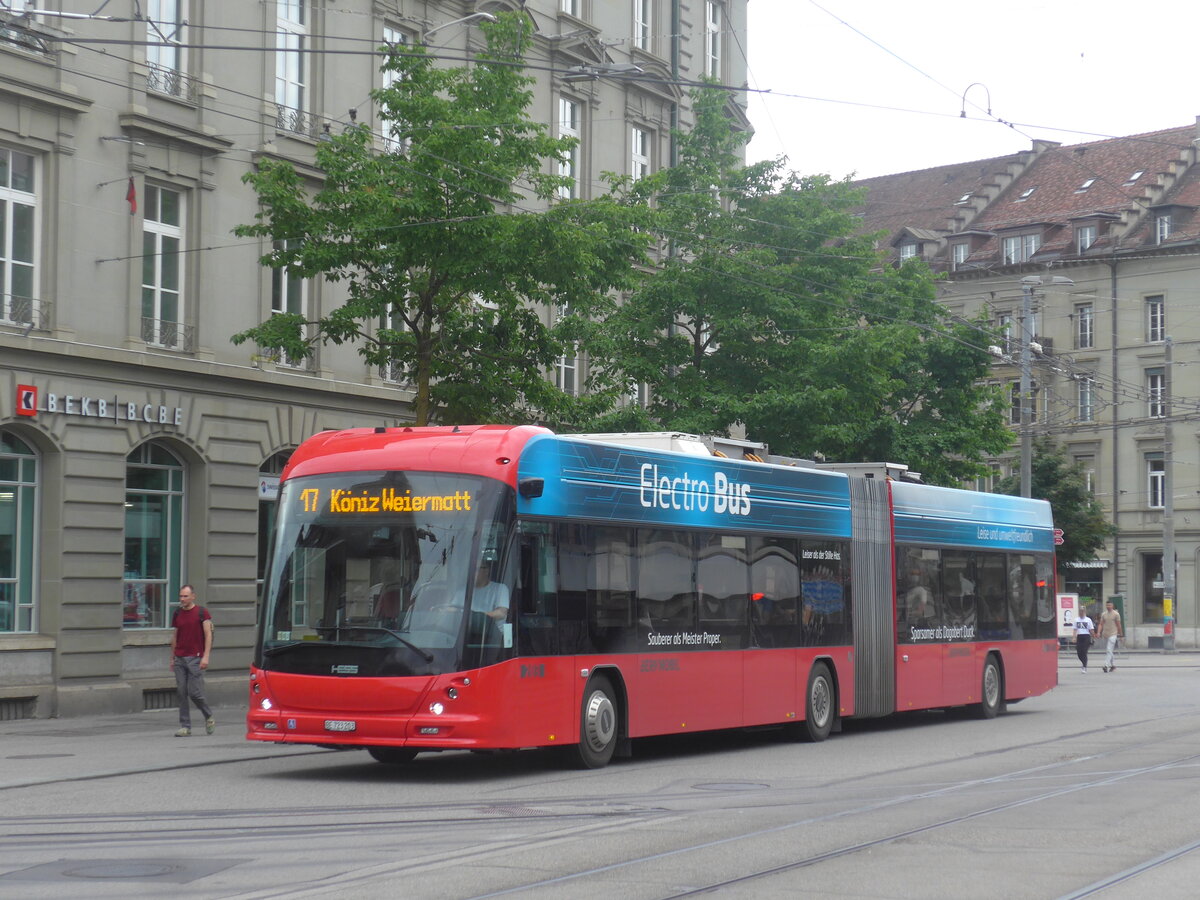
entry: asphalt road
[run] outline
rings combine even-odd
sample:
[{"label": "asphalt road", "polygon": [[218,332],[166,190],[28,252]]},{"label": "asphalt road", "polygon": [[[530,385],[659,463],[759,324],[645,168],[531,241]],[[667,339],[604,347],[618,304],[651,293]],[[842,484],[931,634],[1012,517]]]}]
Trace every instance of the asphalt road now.
[{"label": "asphalt road", "polygon": [[596,771],[573,771],[551,752],[431,755],[399,768],[374,763],[366,754],[249,744],[242,736],[241,710],[219,709],[217,734],[176,739],[173,711],[104,718],[0,722],[0,898],[333,898],[672,898],[703,894],[726,897],[947,898],[1193,898],[1200,888],[1200,654],[1128,654],[1115,673],[1079,672],[1073,656],[1060,658],[1060,687],[989,722],[935,712],[853,723],[822,744],[794,744],[776,732],[728,733],[636,742],[633,757]]}]

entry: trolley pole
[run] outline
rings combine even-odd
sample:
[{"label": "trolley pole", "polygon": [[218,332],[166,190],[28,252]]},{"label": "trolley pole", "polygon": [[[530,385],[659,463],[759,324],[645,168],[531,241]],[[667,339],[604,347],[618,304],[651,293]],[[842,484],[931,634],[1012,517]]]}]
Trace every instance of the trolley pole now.
[{"label": "trolley pole", "polygon": [[1031,331],[1032,299],[1034,283],[1041,284],[1041,279],[1034,276],[1022,279],[1022,299],[1020,361],[1020,382],[1019,386],[1020,398],[1019,417],[1020,439],[1020,495],[1025,498],[1031,497],[1032,464],[1031,404]]},{"label": "trolley pole", "polygon": [[1165,340],[1165,359],[1163,393],[1164,434],[1163,453],[1163,514],[1162,518],[1163,532],[1163,650],[1166,654],[1175,652],[1174,615],[1176,584],[1176,567],[1173,499],[1173,430],[1171,405],[1173,348],[1172,340],[1168,335]]}]

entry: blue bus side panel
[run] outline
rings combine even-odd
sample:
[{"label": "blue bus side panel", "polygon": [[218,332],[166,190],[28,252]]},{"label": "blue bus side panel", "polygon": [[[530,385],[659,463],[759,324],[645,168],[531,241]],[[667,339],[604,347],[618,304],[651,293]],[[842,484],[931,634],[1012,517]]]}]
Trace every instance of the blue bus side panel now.
[{"label": "blue bus side panel", "polygon": [[896,543],[928,545],[953,545],[980,549],[1053,552],[1053,526],[1049,504],[1044,501],[987,493],[894,482],[892,486],[895,536]]},{"label": "blue bus side panel", "polygon": [[842,474],[648,450],[636,448],[564,439],[549,435],[532,438],[519,459],[518,479],[540,478],[545,482],[542,497],[528,498],[518,495],[518,512],[523,515],[562,517],[666,526],[764,530],[847,538],[851,536],[848,478]]}]

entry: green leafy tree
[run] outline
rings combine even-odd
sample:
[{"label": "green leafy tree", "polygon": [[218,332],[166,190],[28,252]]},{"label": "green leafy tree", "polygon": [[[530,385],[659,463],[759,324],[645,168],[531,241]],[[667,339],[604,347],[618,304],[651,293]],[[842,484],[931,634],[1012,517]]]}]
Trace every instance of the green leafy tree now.
[{"label": "green leafy tree", "polygon": [[[551,413],[568,401],[543,376],[568,345],[557,321],[546,321],[545,311],[568,307],[583,316],[603,318],[612,307],[611,290],[627,288],[647,238],[630,227],[638,221],[637,208],[614,195],[587,202],[557,202],[557,192],[570,181],[554,172],[575,139],[555,139],[528,115],[532,79],[523,72],[523,52],[529,45],[530,26],[525,16],[506,14],[483,26],[488,44],[472,66],[441,68],[419,48],[387,51],[383,69],[394,74],[390,85],[372,93],[388,133],[388,152],[380,152],[367,128],[354,127],[317,144],[316,161],[324,180],[314,189],[289,162],[267,160],[245,178],[261,201],[255,223],[238,227],[238,235],[271,239],[272,249],[260,262],[294,276],[344,283],[347,299],[341,306],[315,318],[284,312],[233,337],[298,359],[311,354],[317,343],[354,344],[368,365],[391,367],[401,379],[415,385],[415,423],[522,420]],[[520,207],[532,198],[550,208],[532,213]]]},{"label": "green leafy tree", "polygon": [[[1102,506],[1088,488],[1086,473],[1079,465],[1069,460],[1063,448],[1046,436],[1034,441],[1031,459],[1031,496],[1050,501],[1055,527],[1063,531],[1063,544],[1055,549],[1059,565],[1095,559],[1097,550],[1103,547],[1106,539],[1116,533],[1116,529],[1108,519]],[[1016,496],[1020,494],[1020,474],[1002,480],[996,487],[997,492]]]},{"label": "green leafy tree", "polygon": [[679,164],[633,185],[631,190],[654,201],[657,234],[669,252],[592,344],[593,358],[607,360],[606,375],[649,385],[653,399],[644,414],[663,428],[723,435],[740,422],[750,438],[767,442],[776,453],[844,461],[885,460],[906,463],[935,483],[954,483],[981,472],[983,458],[1004,451],[1011,442],[998,393],[983,384],[989,361],[971,324],[953,324],[937,302],[929,269],[916,261],[897,269],[883,266],[871,236],[857,233],[861,193],[847,183],[785,173],[781,160],[741,166],[739,150],[746,137],[731,128],[719,90],[695,92],[696,127],[678,137]]}]

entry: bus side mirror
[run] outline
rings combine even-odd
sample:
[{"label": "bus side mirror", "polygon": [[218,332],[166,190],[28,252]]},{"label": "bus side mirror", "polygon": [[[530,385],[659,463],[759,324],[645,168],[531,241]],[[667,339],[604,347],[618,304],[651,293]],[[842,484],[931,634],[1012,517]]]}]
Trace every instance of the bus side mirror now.
[{"label": "bus side mirror", "polygon": [[540,478],[525,478],[518,481],[518,490],[521,496],[527,499],[534,499],[542,496],[544,489],[544,479]]}]

